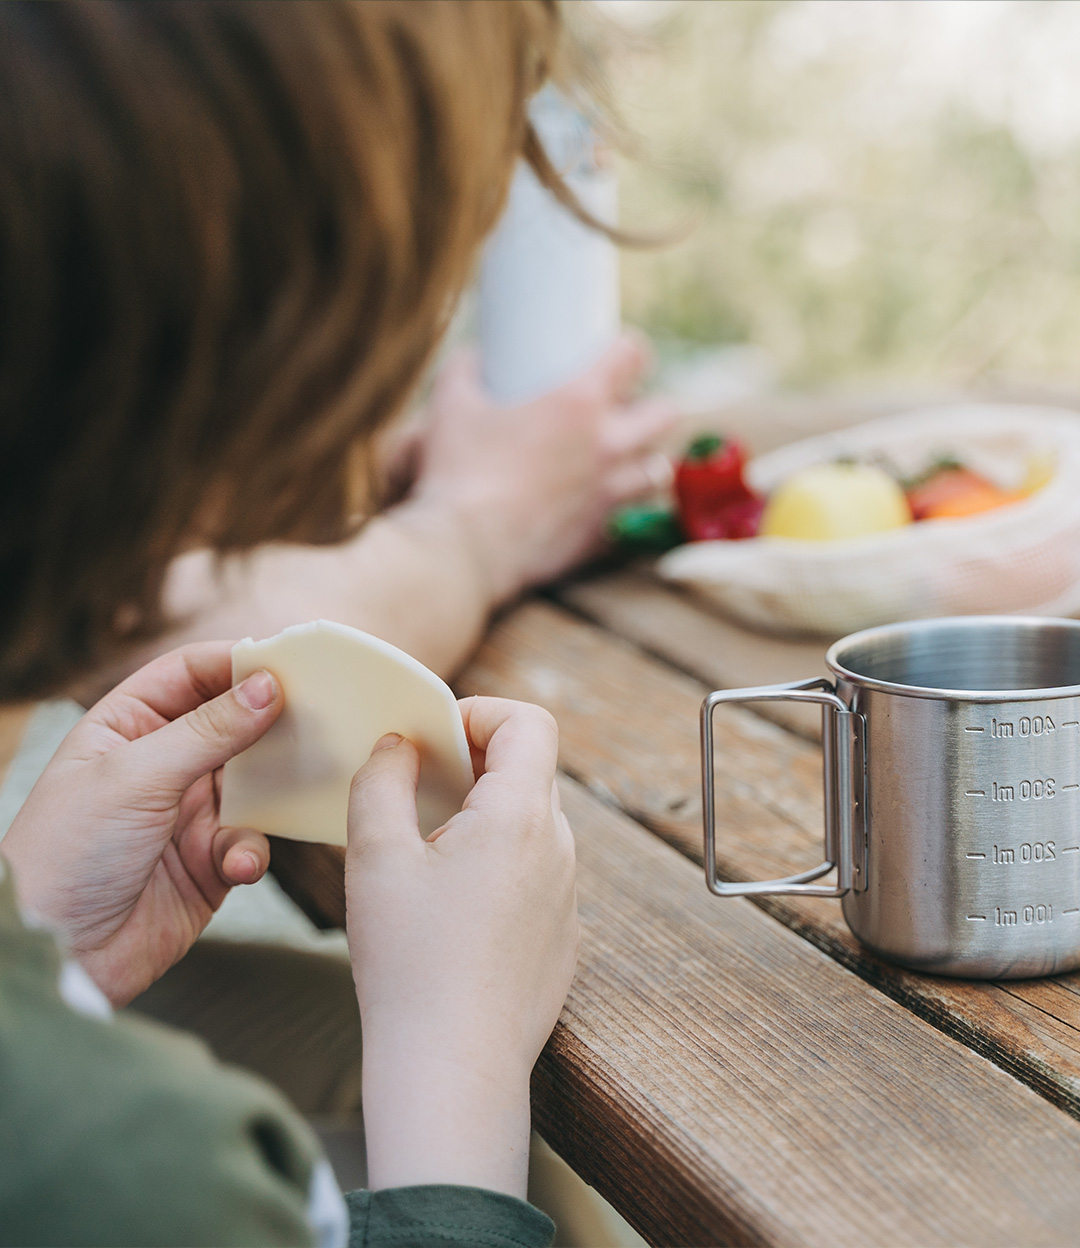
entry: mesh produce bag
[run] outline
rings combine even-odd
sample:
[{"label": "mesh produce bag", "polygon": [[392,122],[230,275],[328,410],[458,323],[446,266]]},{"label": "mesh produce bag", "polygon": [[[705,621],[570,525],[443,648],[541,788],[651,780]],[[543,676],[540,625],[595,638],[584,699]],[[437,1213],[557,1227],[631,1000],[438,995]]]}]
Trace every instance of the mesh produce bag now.
[{"label": "mesh produce bag", "polygon": [[783,447],[751,462],[746,475],[755,489],[768,494],[797,469],[846,457],[880,464],[904,477],[916,475],[940,456],[951,456],[1006,489],[1017,489],[1031,463],[1047,459],[1055,465],[1050,482],[1022,501],[971,517],[928,520],[860,538],[818,542],[773,538],[692,543],[669,552],[659,563],[660,575],[687,586],[723,612],[748,625],[776,632],[835,636],[880,623],[933,616],[995,612],[1064,615],[1080,614],[1080,414],[1048,407],[974,404],[924,410],[885,418]]}]

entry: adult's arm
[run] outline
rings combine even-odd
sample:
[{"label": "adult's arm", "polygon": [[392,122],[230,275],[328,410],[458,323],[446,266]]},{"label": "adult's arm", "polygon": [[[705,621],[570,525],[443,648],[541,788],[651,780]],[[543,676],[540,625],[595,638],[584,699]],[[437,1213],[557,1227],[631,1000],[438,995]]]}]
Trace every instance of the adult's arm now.
[{"label": "adult's arm", "polygon": [[654,448],[675,420],[672,406],[664,400],[630,401],[650,358],[644,341],[628,333],[587,373],[552,394],[511,409],[494,404],[482,389],[474,359],[466,354],[453,358],[437,379],[428,409],[426,434],[418,445],[416,479],[405,500],[370,521],[355,538],[337,547],[268,546],[218,564],[210,552],[193,551],[174,562],[166,587],[166,607],[176,626],[159,644],[131,655],[125,665],[97,674],[74,694],[87,705],[156,653],[193,641],[272,635],[289,625],[322,617],[353,625],[394,643],[445,677],[451,675],[476,647],[492,611],[528,587],[553,578],[599,549],[610,507],[660,485],[665,461]]}]

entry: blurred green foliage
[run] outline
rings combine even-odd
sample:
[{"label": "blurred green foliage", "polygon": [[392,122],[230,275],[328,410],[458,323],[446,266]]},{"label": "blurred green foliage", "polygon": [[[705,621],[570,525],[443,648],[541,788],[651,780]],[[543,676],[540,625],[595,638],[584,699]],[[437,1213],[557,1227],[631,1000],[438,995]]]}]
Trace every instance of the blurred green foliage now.
[{"label": "blurred green foliage", "polygon": [[768,351],[785,383],[803,386],[877,377],[970,383],[989,373],[1050,380],[1080,377],[1080,77],[1042,82],[1039,67],[1080,53],[1078,5],[1034,0],[966,4],[984,14],[961,13],[950,4],[809,0],[620,0],[600,10],[614,103],[637,147],[622,167],[622,221],[644,230],[692,225],[680,242],[658,249],[623,253],[624,306],[627,317],[662,339],[705,344],[752,342]]}]

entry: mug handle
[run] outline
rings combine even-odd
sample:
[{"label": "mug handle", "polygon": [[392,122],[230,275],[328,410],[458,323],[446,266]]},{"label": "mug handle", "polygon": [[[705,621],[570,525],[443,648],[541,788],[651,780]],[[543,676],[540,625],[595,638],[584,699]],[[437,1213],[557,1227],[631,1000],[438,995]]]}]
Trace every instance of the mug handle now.
[{"label": "mug handle", "polygon": [[[865,886],[862,863],[854,863],[853,773],[856,748],[862,764],[865,720],[839,697],[833,685],[825,678],[812,678],[804,681],[712,692],[703,701],[701,711],[701,745],[705,874],[709,891],[718,896],[760,895],[768,893],[839,897]],[[722,882],[717,879],[715,852],[715,794],[713,710],[720,703],[738,703],[759,701],[794,701],[820,704],[823,709],[823,760],[825,861],[810,870],[779,879],[742,882]],[[810,883],[834,868],[838,869],[836,886]],[[858,802],[860,817],[865,803]]]}]

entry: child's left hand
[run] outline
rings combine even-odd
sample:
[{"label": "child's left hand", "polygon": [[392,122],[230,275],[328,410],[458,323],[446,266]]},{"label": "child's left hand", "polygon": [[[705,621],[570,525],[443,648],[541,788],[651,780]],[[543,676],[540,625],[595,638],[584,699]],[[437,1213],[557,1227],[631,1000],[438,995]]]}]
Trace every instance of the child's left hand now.
[{"label": "child's left hand", "polygon": [[115,1005],[126,1004],[185,954],[233,885],[257,882],[269,866],[269,842],[257,831],[220,827],[215,769],[262,737],[284,706],[280,688],[269,674],[261,671],[231,689],[231,642],[212,642],[175,650],[142,668],[95,705],[65,739],[18,814],[0,848],[13,869],[21,905],[63,934],[69,949]]}]

